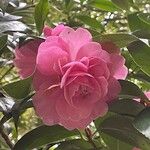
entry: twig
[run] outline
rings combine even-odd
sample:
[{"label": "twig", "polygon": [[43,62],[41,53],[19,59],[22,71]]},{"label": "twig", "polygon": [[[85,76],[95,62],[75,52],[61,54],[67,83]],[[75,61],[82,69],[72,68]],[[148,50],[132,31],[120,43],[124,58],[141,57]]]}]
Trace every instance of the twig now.
[{"label": "twig", "polygon": [[8,146],[9,146],[11,150],[13,149],[13,145],[9,138],[5,133],[2,128],[1,126],[0,128],[0,133],[3,138]]}]

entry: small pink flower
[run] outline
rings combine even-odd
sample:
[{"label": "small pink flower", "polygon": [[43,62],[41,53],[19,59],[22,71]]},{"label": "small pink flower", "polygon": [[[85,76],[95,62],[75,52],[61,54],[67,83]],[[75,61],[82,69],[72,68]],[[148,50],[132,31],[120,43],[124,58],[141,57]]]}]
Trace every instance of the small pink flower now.
[{"label": "small pink flower", "polygon": [[86,29],[80,28],[76,30],[68,27],[64,27],[59,33],[55,35],[49,34],[44,42],[39,45],[37,54],[36,59],[36,69],[33,76],[33,85],[36,91],[33,101],[34,106],[37,113],[42,119],[45,124],[50,125],[59,124],[70,130],[77,128],[80,129],[86,128],[86,127],[90,122],[98,117],[103,116],[107,113],[108,109],[107,103],[111,101],[117,97],[121,89],[118,79],[124,79],[127,74],[127,69],[124,65],[125,61],[123,57],[119,54],[115,53],[109,53],[105,50],[103,50],[100,44],[92,41],[92,36]]}]

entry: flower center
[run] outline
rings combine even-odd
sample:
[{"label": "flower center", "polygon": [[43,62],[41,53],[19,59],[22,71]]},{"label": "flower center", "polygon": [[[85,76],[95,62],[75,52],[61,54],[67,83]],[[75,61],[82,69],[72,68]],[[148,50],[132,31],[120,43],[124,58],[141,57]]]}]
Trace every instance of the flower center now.
[{"label": "flower center", "polygon": [[87,87],[82,85],[79,87],[80,93],[80,95],[83,97],[85,97],[90,94]]}]

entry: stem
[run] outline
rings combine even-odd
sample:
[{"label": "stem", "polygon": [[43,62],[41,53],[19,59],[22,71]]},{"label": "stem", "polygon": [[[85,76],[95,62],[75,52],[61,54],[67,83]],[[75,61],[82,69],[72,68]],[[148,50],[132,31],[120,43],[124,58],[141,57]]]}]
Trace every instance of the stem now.
[{"label": "stem", "polygon": [[2,128],[1,126],[0,128],[0,133],[3,138],[8,146],[9,146],[11,150],[13,149],[13,145],[9,138],[5,133]]},{"label": "stem", "polygon": [[89,144],[90,142],[91,144],[92,145],[94,149],[98,149],[97,148],[93,140],[92,139],[92,134],[90,129],[88,128],[86,128],[85,131]]}]

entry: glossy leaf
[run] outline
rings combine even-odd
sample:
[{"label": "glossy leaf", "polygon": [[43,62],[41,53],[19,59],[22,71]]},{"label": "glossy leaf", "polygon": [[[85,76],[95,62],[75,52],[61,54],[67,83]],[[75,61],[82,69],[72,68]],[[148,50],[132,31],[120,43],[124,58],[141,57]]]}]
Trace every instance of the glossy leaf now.
[{"label": "glossy leaf", "polygon": [[93,148],[93,146],[89,143],[86,141],[79,139],[78,140],[74,140],[62,142],[56,149],[57,150],[92,150]]},{"label": "glossy leaf", "polygon": [[128,17],[128,20],[129,26],[131,30],[131,31],[142,30],[140,29],[146,30],[150,30],[150,25],[148,25],[148,24],[144,22],[140,19],[139,18],[137,13],[132,14],[128,15],[127,19]]},{"label": "glossy leaf", "polygon": [[99,35],[94,37],[94,40],[100,42],[108,41],[112,41],[114,43],[119,47],[122,48],[120,47],[124,47],[129,46],[127,45],[134,41],[138,40],[134,35],[126,34],[106,34],[104,35]]},{"label": "glossy leaf", "polygon": [[0,33],[7,32],[24,32],[28,30],[29,28],[23,23],[19,21],[9,21],[5,22],[7,21],[2,22],[4,21],[0,22]]},{"label": "glossy leaf", "polygon": [[41,34],[44,26],[44,23],[47,17],[49,10],[49,4],[48,0],[40,0],[38,4],[37,4],[35,8],[34,17],[36,25],[37,31],[38,29],[39,34]]},{"label": "glossy leaf", "polygon": [[117,100],[110,104],[109,105],[109,111],[110,111],[114,112],[118,114],[125,115],[129,116],[134,117],[145,108],[144,105],[143,105],[136,101],[132,99],[124,99],[120,100]]},{"label": "glossy leaf", "polygon": [[89,17],[89,16],[84,15],[80,15],[76,17],[84,23],[95,29],[99,30],[103,30],[103,27],[99,21],[98,21],[94,18]]},{"label": "glossy leaf", "polygon": [[78,135],[78,132],[76,131],[69,131],[60,126],[56,125],[57,126],[47,126],[43,125],[43,126],[38,127],[33,130],[32,130],[24,135],[15,145],[14,148],[14,150],[27,150],[39,147],[40,146],[50,143],[57,142],[55,141],[64,140],[62,139],[67,138],[73,136]]},{"label": "glossy leaf", "polygon": [[132,150],[133,146],[131,146],[131,145],[126,143],[119,140],[104,133],[101,133],[101,136],[107,146],[109,150]]},{"label": "glossy leaf", "polygon": [[26,97],[30,92],[31,88],[31,78],[26,78],[28,79],[22,80],[8,84],[4,86],[3,87],[4,91],[11,97],[15,98],[16,99],[22,99]]},{"label": "glossy leaf", "polygon": [[134,125],[136,129],[148,138],[150,139],[150,107],[149,107],[145,109],[140,113],[139,114],[135,119]]},{"label": "glossy leaf", "polygon": [[129,81],[123,80],[119,80],[119,82],[121,86],[121,90],[120,97],[132,97],[139,98],[147,100],[147,97],[145,95],[139,87],[133,83]]},{"label": "glossy leaf", "polygon": [[115,5],[122,9],[128,10],[129,8],[129,1],[127,0],[111,0]]},{"label": "glossy leaf", "polygon": [[134,60],[141,69],[142,71],[146,73],[146,74],[150,76],[150,66],[149,68],[150,64],[150,60],[149,62],[150,58],[149,60],[150,52],[150,47],[143,42],[141,41],[137,41],[132,43],[128,46],[128,49]]},{"label": "glossy leaf", "polygon": [[138,15],[139,19],[140,19],[144,22],[150,25],[150,13],[141,13]]},{"label": "glossy leaf", "polygon": [[93,6],[94,6],[94,7],[105,11],[109,11],[112,12],[120,10],[120,9],[109,0],[94,0],[89,4]]},{"label": "glossy leaf", "polygon": [[132,124],[132,120],[129,118],[121,116],[113,116],[109,118],[108,118],[102,122],[99,126],[98,131],[100,132],[104,132],[104,133],[109,135],[115,138],[132,145],[135,146],[139,147],[143,150],[149,150],[150,145],[150,141],[135,129]]}]

